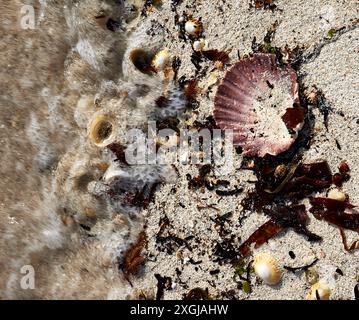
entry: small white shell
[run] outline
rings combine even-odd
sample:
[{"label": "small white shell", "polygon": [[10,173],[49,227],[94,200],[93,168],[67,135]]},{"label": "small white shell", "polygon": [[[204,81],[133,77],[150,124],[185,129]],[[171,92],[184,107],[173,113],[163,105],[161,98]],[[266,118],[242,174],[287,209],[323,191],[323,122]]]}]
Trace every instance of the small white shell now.
[{"label": "small white shell", "polygon": [[263,282],[269,285],[273,285],[278,284],[281,278],[282,273],[278,265],[277,261],[271,254],[267,253],[260,253],[255,257],[253,265],[256,275],[263,280]]},{"label": "small white shell", "polygon": [[193,49],[196,51],[201,51],[205,48],[206,44],[206,41],[203,39],[199,39],[201,40],[197,40],[193,42]]},{"label": "small white shell", "polygon": [[340,201],[345,201],[346,199],[346,194],[341,191],[338,189],[331,189],[328,193],[327,197],[331,199],[332,199]]},{"label": "small white shell", "polygon": [[200,34],[203,30],[202,23],[198,20],[190,20],[185,23],[185,31],[190,35],[194,36]]},{"label": "small white shell", "polygon": [[307,296],[307,300],[318,300],[318,298],[321,300],[329,300],[331,292],[331,291],[328,285],[320,281],[316,283],[311,287],[310,291]]},{"label": "small white shell", "polygon": [[170,55],[168,49],[163,49],[157,53],[153,59],[151,64],[153,68],[157,71],[161,71],[163,70],[169,65],[170,61]]}]

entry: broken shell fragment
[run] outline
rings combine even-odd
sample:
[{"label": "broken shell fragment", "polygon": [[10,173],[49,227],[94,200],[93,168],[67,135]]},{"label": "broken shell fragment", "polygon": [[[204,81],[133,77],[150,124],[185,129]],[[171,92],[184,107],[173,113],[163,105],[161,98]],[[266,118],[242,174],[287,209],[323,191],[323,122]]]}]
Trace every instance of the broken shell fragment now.
[{"label": "broken shell fragment", "polygon": [[108,145],[113,142],[114,138],[114,125],[113,120],[110,116],[106,115],[97,115],[93,120],[90,125],[89,130],[89,138],[92,143],[99,147],[104,147]]},{"label": "broken shell fragment", "polygon": [[234,144],[241,146],[245,155],[264,157],[267,154],[276,155],[287,150],[292,145],[304,123],[305,109],[299,106],[298,84],[296,72],[289,66],[280,66],[274,54],[254,54],[252,57],[238,61],[227,73],[219,86],[215,97],[214,116],[217,125],[224,130],[233,130]]},{"label": "broken shell fragment", "polygon": [[273,285],[278,284],[281,278],[281,271],[279,267],[276,259],[272,257],[269,253],[260,253],[255,257],[253,265],[256,275],[263,280],[263,282],[269,285]]},{"label": "broken shell fragment", "polygon": [[163,49],[156,54],[152,61],[151,65],[154,70],[158,72],[163,70],[169,65],[170,61],[170,55],[168,50],[167,49]]},{"label": "broken shell fragment", "polygon": [[347,195],[338,189],[332,189],[330,190],[329,191],[327,197],[331,199],[337,200],[340,201],[345,201],[347,197],[345,196]]},{"label": "broken shell fragment", "polygon": [[185,30],[189,35],[194,36],[198,35],[203,31],[203,27],[201,22],[199,20],[194,19],[187,21],[185,24]]},{"label": "broken shell fragment", "polygon": [[330,288],[324,283],[320,281],[316,283],[310,288],[309,294],[307,296],[307,300],[329,300],[331,292]]},{"label": "broken shell fragment", "polygon": [[201,40],[197,40],[193,42],[193,49],[196,51],[201,51],[205,48],[206,44],[205,40],[203,39],[199,39]]}]

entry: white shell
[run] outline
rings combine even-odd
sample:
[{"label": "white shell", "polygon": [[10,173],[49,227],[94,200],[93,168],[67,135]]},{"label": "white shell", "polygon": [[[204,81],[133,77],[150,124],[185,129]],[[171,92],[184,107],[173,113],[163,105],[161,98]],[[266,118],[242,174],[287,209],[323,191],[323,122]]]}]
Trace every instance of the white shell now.
[{"label": "white shell", "polygon": [[205,40],[203,39],[199,39],[201,40],[197,40],[193,42],[193,49],[196,51],[201,51],[205,48],[206,44]]},{"label": "white shell", "polygon": [[344,201],[346,200],[346,196],[345,193],[344,193],[338,189],[331,189],[328,193],[328,198],[340,201]]},{"label": "white shell", "polygon": [[195,35],[199,34],[202,30],[202,25],[200,21],[196,20],[190,20],[185,23],[185,31],[190,35]]},{"label": "white shell", "polygon": [[[318,300],[318,298],[321,300],[329,300],[331,292],[331,291],[328,285],[320,281],[319,281],[312,286],[309,293],[308,292],[307,299],[310,300]],[[319,296],[317,298],[317,293],[318,295]]]},{"label": "white shell", "polygon": [[260,253],[255,257],[253,265],[256,275],[263,280],[263,282],[269,285],[273,285],[278,284],[281,278],[282,273],[278,265],[277,260],[268,253]]},{"label": "white shell", "polygon": [[168,50],[167,49],[163,49],[156,54],[152,61],[152,66],[156,71],[160,71],[162,70],[169,65],[170,61],[170,55]]}]

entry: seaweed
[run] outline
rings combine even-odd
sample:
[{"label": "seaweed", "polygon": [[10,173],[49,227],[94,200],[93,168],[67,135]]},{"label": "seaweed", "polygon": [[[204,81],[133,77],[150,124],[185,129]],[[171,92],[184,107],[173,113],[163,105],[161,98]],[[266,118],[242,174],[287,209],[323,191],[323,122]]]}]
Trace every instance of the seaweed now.
[{"label": "seaweed", "polygon": [[160,274],[156,274],[154,275],[157,280],[157,285],[156,300],[161,300],[162,296],[163,297],[165,289],[166,290],[170,290],[172,286],[172,281],[171,277],[161,276]]},{"label": "seaweed", "polygon": [[222,51],[220,51],[216,49],[212,49],[210,50],[206,50],[202,51],[203,56],[207,59],[211,61],[219,61],[223,63],[223,64],[227,63],[229,59],[229,55],[228,52]]},{"label": "seaweed", "polygon": [[194,51],[191,56],[191,61],[192,63],[195,67],[197,72],[201,70],[202,68],[201,64],[199,64],[203,61],[202,56],[200,53],[201,52]]},{"label": "seaweed", "polygon": [[131,283],[128,278],[130,274],[131,275],[135,274],[140,266],[144,263],[146,259],[141,255],[141,253],[146,244],[146,235],[144,231],[140,233],[136,243],[131,247],[127,250],[124,256],[123,262],[119,264],[119,269],[122,270],[125,275],[126,279]]},{"label": "seaweed", "polygon": [[227,261],[231,262],[235,260],[239,257],[238,250],[238,249],[234,244],[235,235],[231,235],[230,237],[225,239],[221,242],[217,241],[214,247],[213,251],[213,255],[217,256],[216,257],[213,261],[214,262],[222,262]]},{"label": "seaweed", "polygon": [[254,231],[248,239],[240,245],[239,249],[242,259],[250,254],[251,246],[253,244],[254,244],[254,248],[257,248],[268,241],[271,238],[283,231],[283,227],[280,226],[271,220],[269,220],[258,228],[256,231]]},{"label": "seaweed", "polygon": [[311,232],[306,228],[309,218],[307,214],[305,205],[296,205],[291,207],[282,205],[274,205],[263,208],[264,213],[269,216],[274,223],[278,225],[284,229],[291,228],[297,233],[307,236],[308,241],[319,241],[323,239],[321,237]]},{"label": "seaweed", "polygon": [[235,188],[237,189],[229,190],[216,190],[216,194],[220,196],[231,196],[236,195],[242,192],[243,190],[243,188]]},{"label": "seaweed", "polygon": [[346,237],[343,229],[347,229],[359,233],[359,214],[356,212],[346,212],[347,209],[352,209],[356,207],[350,203],[346,201],[341,201],[328,198],[319,198],[310,198],[310,203],[312,206],[309,211],[319,220],[324,220],[329,223],[339,228],[345,250],[350,251],[354,250],[359,248],[359,240],[353,242],[353,244],[349,246],[347,244]]},{"label": "seaweed", "polygon": [[286,112],[282,117],[283,121],[288,129],[292,129],[296,128],[299,124],[303,123],[305,117],[306,111],[304,108],[300,107],[295,107],[297,108],[288,108],[287,107]]},{"label": "seaweed", "polygon": [[208,288],[204,289],[198,287],[192,289],[186,294],[184,294],[183,299],[184,300],[210,300],[209,294],[208,292]]}]

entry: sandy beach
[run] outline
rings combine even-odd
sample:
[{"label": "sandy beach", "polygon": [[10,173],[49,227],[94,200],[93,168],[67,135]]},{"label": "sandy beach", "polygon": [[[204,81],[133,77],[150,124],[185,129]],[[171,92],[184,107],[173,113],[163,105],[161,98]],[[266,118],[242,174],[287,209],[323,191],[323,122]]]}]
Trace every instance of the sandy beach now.
[{"label": "sandy beach", "polygon": [[[183,299],[190,298],[256,300],[306,300],[311,287],[319,281],[330,289],[330,300],[355,300],[359,278],[359,250],[345,251],[338,226],[309,212],[311,197],[326,197],[333,188],[345,196],[345,203],[359,205],[359,104],[359,4],[356,0],[270,1],[235,0],[131,1],[33,1],[0,4],[4,16],[1,22],[0,138],[2,145],[0,169],[4,178],[0,180],[0,299]],[[243,203],[261,182],[256,165],[263,160],[244,155],[240,147],[233,149],[233,167],[211,165],[202,177],[204,165],[188,164],[130,166],[121,158],[124,137],[130,130],[147,128],[148,121],[153,121],[161,128],[171,128],[178,132],[186,128],[208,128],[212,125],[217,91],[228,71],[240,60],[245,60],[257,53],[277,55],[297,73],[301,104],[307,115],[303,131],[294,143],[307,142],[299,151],[301,158],[297,165],[326,161],[332,174],[339,173],[338,165],[344,160],[350,169],[341,186],[330,185],[309,193],[297,201],[286,197],[286,205],[304,205],[309,218],[307,228],[322,241],[310,241],[290,226],[241,257],[241,245],[270,218],[262,210],[247,210]],[[253,259],[265,251],[277,260],[282,279],[275,285],[267,285],[253,268]],[[145,69],[147,56],[152,57],[163,49],[171,61],[164,70]],[[110,123],[111,132],[98,142],[91,132],[99,118]],[[35,287],[30,290],[22,288],[23,266],[31,266],[35,273]],[[23,4],[34,8],[35,25],[24,28],[22,18],[33,11],[22,11]],[[185,28],[186,21],[198,21],[202,29],[192,36]],[[348,245],[358,240],[358,228],[345,231]],[[207,58],[215,50],[227,58]]]}]

